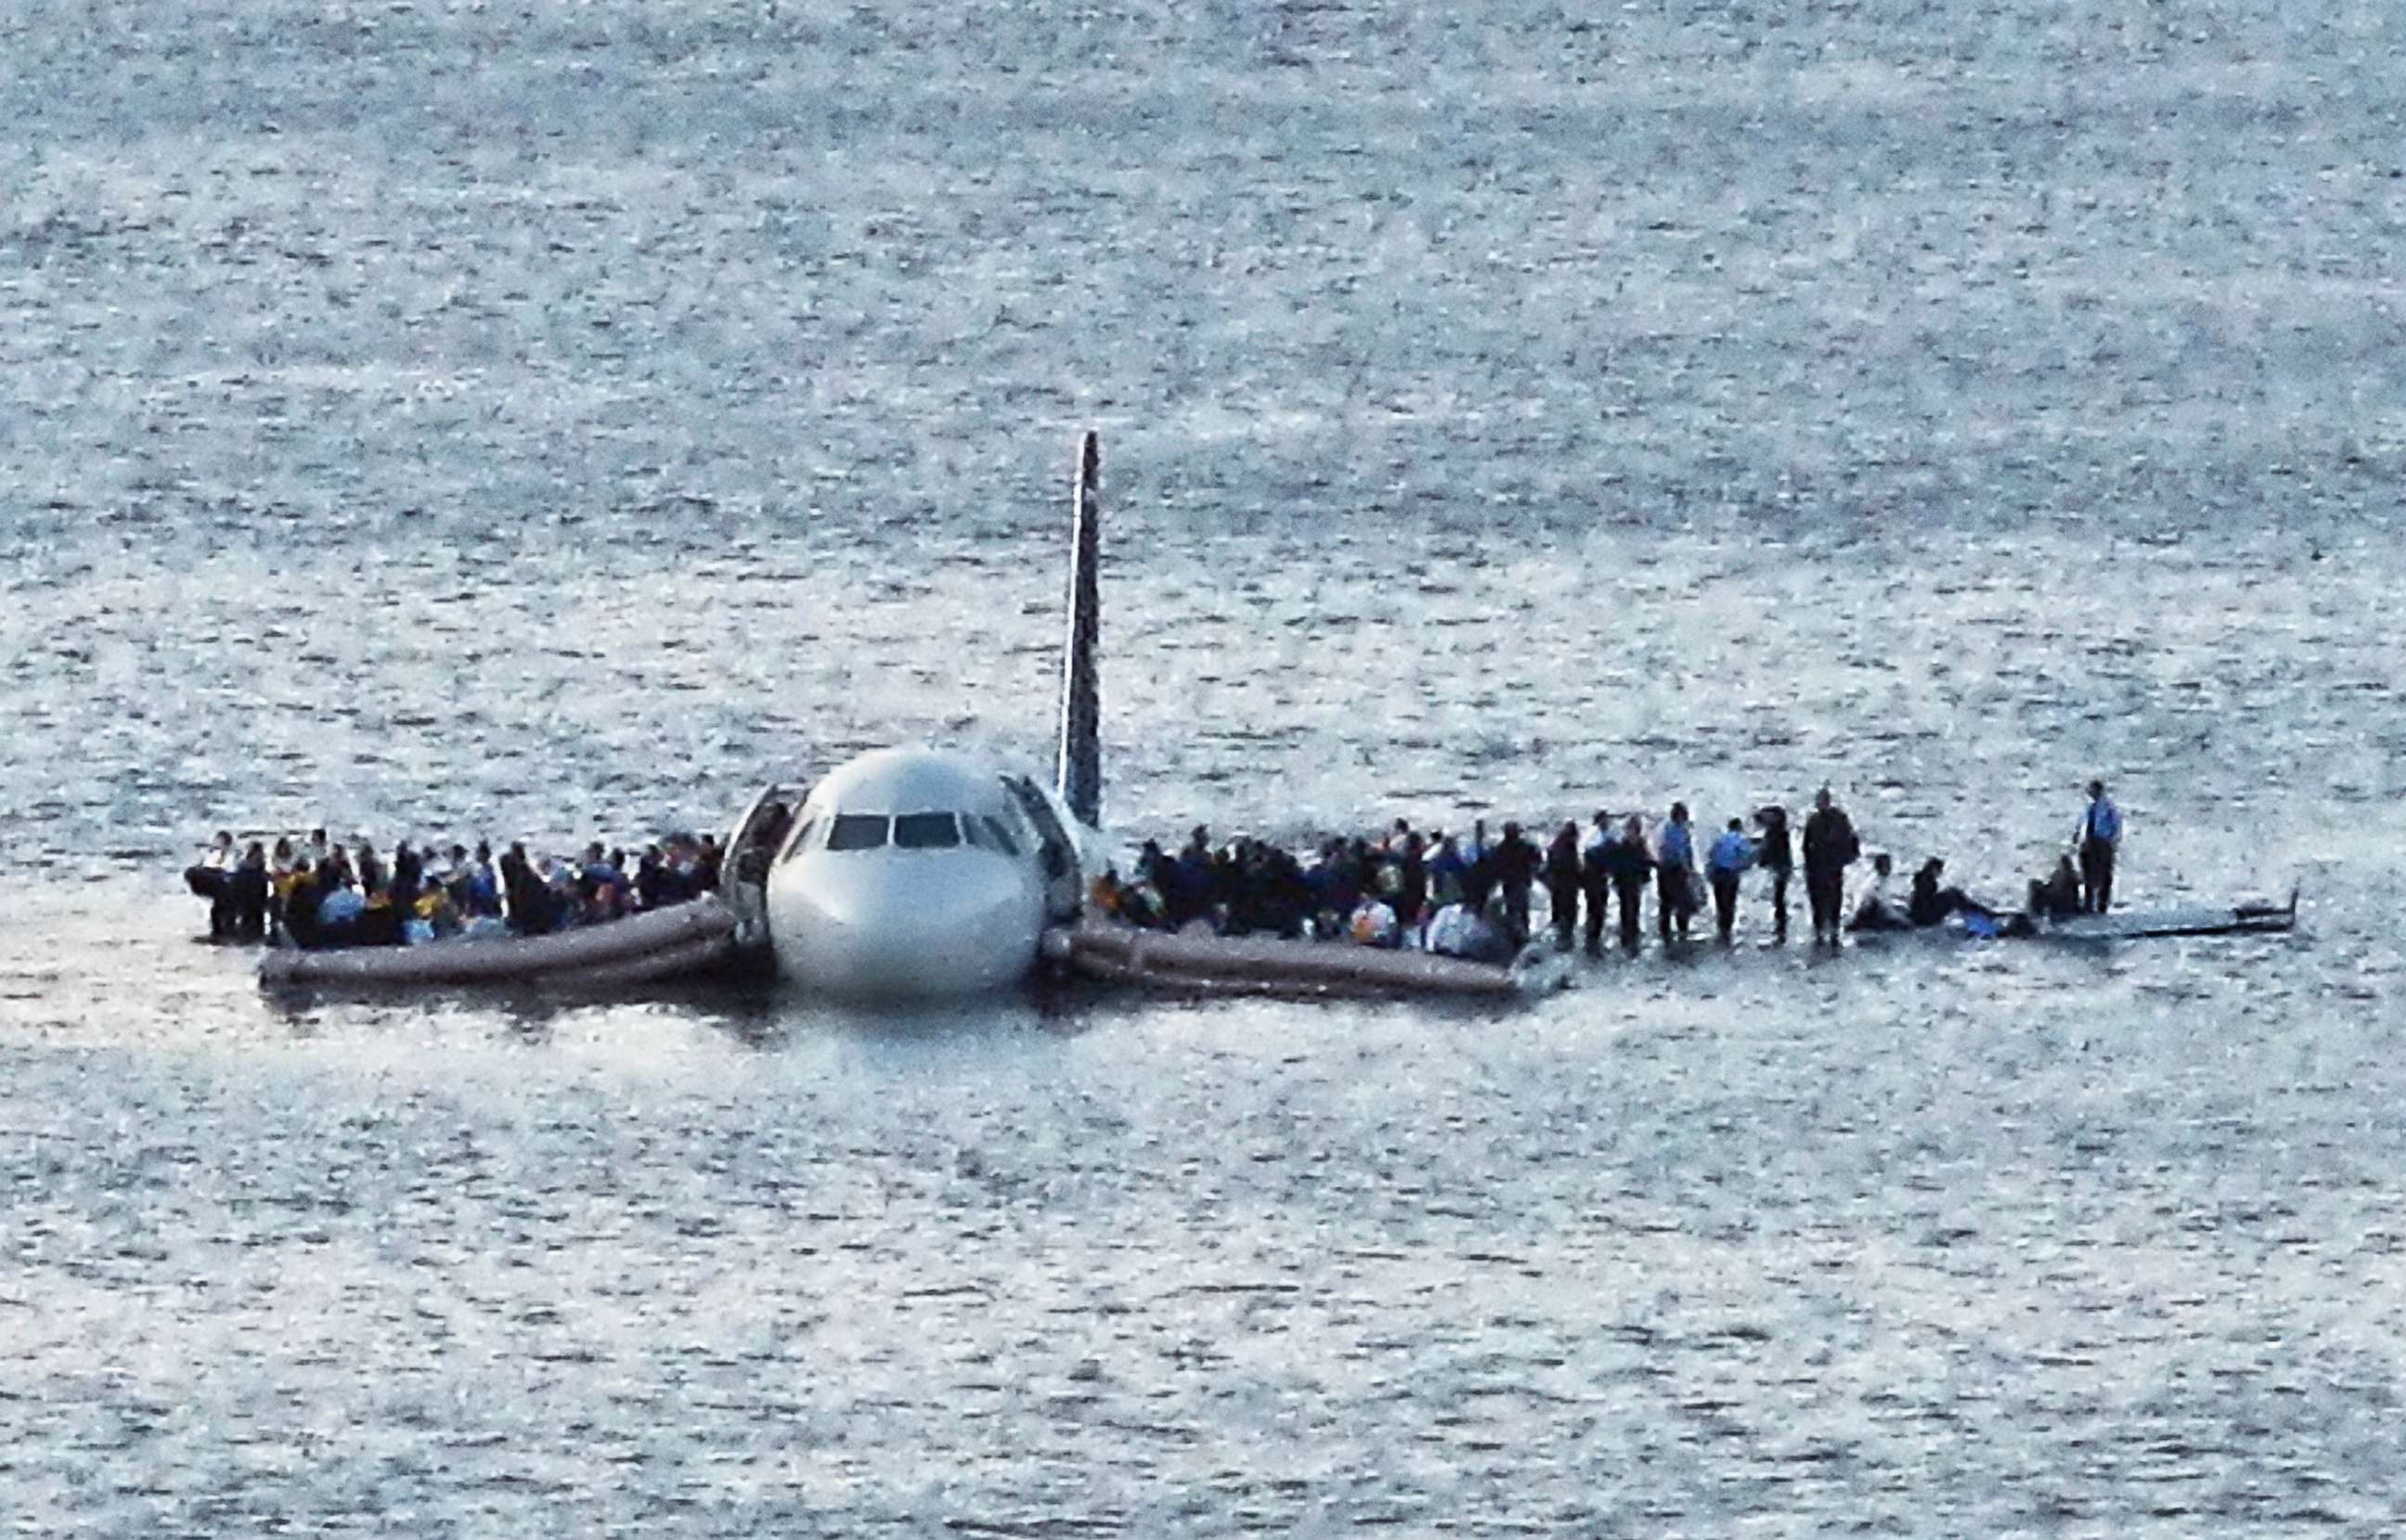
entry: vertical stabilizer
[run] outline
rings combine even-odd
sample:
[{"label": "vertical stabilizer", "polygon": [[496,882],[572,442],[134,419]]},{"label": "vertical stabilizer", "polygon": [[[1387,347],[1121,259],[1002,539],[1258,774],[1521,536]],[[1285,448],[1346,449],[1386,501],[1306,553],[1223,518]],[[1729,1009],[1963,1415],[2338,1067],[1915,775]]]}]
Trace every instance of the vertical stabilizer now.
[{"label": "vertical stabilizer", "polygon": [[1099,449],[1097,434],[1090,431],[1083,435],[1073,494],[1073,549],[1068,593],[1068,623],[1056,787],[1063,803],[1084,826],[1099,827],[1102,782],[1098,731],[1099,698],[1097,657],[1099,642],[1098,528],[1099,512]]}]

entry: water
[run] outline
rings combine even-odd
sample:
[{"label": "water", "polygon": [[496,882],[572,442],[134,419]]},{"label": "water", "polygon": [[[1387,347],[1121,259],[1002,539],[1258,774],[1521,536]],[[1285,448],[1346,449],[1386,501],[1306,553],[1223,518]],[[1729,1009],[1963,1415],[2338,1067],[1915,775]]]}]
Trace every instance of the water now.
[{"label": "water", "polygon": [[[0,177],[0,1506],[32,1533],[2378,1533],[2399,1508],[2401,787],[2399,276],[2400,23],[2385,7],[1632,8],[1345,7],[282,6],[12,8]],[[558,841],[721,821],[759,779],[911,736],[1043,754],[1075,432],[1106,441],[1107,813],[1124,834],[1658,810],[1681,796],[1708,818],[1833,782],[1870,841],[2003,897],[2065,836],[2093,772],[2130,812],[2131,899],[2307,889],[2307,934],[2273,944],[1646,954],[1514,1013],[1065,997],[894,1021],[747,999],[278,1004],[210,947],[172,872],[216,826]]]}]

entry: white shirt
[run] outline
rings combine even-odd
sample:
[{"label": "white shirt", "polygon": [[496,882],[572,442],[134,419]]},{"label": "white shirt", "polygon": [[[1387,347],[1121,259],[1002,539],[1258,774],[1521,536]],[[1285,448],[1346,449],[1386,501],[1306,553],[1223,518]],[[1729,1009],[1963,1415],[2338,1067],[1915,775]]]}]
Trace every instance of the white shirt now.
[{"label": "white shirt", "polygon": [[1889,910],[1885,889],[1887,878],[1875,871],[1862,890],[1858,906],[1858,912],[1875,910]]},{"label": "white shirt", "polygon": [[1358,943],[1368,945],[1391,945],[1395,941],[1397,926],[1394,910],[1384,903],[1374,899],[1366,899],[1352,915],[1349,929],[1352,938]]},{"label": "white shirt", "polygon": [[1427,927],[1424,944],[1429,953],[1460,956],[1468,941],[1474,916],[1465,904],[1454,903],[1441,908],[1432,918]]}]

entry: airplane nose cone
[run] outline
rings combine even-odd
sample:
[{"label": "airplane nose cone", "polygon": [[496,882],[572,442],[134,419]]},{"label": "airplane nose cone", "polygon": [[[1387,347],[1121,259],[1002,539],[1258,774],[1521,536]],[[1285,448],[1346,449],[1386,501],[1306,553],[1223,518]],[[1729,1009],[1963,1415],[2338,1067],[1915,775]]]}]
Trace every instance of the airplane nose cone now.
[{"label": "airplane nose cone", "polygon": [[1003,862],[982,855],[946,860],[839,856],[807,863],[771,896],[771,936],[781,971],[816,992],[850,997],[910,997],[985,991],[1016,982],[1033,964],[1040,923],[1021,883]]}]

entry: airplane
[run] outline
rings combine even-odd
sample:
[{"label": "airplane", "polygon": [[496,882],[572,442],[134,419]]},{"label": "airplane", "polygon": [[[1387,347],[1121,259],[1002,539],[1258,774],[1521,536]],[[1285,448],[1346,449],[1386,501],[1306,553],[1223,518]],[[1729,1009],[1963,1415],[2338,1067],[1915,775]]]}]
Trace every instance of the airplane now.
[{"label": "airplane", "polygon": [[771,956],[779,977],[814,994],[852,999],[903,999],[974,994],[1016,984],[1037,968],[1047,929],[1073,922],[1107,848],[1098,830],[1102,784],[1098,731],[1099,552],[1099,447],[1097,433],[1083,434],[1073,486],[1073,536],[1055,776],[1050,787],[1000,763],[925,746],[891,747],[861,755],[825,775],[792,807],[799,788],[776,783],[764,787],[738,819],[726,847],[739,944]]},{"label": "airplane", "polygon": [[276,986],[570,982],[583,988],[646,982],[739,963],[766,968],[806,993],[843,1000],[923,1000],[1007,989],[1047,965],[1122,982],[1182,990],[1277,992],[1316,996],[1513,994],[1521,984],[1511,970],[1451,957],[1363,947],[1307,947],[1282,940],[1166,934],[1082,922],[1089,883],[1107,869],[1108,844],[1099,831],[1102,781],[1099,738],[1099,445],[1093,431],[1083,435],[1073,489],[1073,540],[1055,773],[1051,786],[999,762],[925,746],[884,748],[849,760],[809,787],[772,782],[756,795],[729,831],[716,900],[671,906],[610,924],[465,946],[275,948],[261,961],[262,984]]}]

